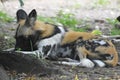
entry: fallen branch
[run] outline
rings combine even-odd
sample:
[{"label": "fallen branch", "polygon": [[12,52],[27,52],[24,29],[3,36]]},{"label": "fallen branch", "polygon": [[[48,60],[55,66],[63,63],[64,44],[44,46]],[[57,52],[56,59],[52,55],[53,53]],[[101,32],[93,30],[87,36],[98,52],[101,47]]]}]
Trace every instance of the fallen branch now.
[{"label": "fallen branch", "polygon": [[120,39],[120,35],[110,36],[103,35],[98,39]]},{"label": "fallen branch", "polygon": [[103,35],[98,38],[98,39],[103,40],[107,40],[105,39],[110,40],[111,40],[115,43],[116,43],[120,42],[120,35],[110,36]]}]

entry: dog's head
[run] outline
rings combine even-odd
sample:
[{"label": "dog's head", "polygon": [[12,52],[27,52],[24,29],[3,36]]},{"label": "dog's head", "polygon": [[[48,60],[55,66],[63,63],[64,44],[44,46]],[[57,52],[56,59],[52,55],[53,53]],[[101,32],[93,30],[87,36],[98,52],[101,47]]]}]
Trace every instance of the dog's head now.
[{"label": "dog's head", "polygon": [[20,9],[21,10],[18,10],[16,14],[17,18],[18,27],[17,28],[15,36],[16,41],[15,50],[19,50],[28,51],[36,50],[37,48],[36,44],[39,39],[39,42],[41,38],[44,38],[49,36],[55,31],[53,31],[54,29],[52,25],[47,24],[43,23],[45,22],[37,21],[37,13],[35,9],[32,10],[29,14],[28,16],[27,14],[24,10]]},{"label": "dog's head", "polygon": [[28,51],[33,50],[34,46],[33,48],[34,44],[34,43],[32,39],[33,35],[33,32],[36,32],[32,30],[32,28],[34,25],[33,24],[35,23],[36,17],[36,11],[35,10],[31,11],[31,12],[28,17],[27,13],[23,10],[21,9],[19,10],[18,10],[16,14],[18,26],[16,32],[15,37],[16,41],[15,50],[23,50]]},{"label": "dog's head", "polygon": [[17,21],[18,25],[15,36],[16,41],[15,50],[20,49],[18,50],[28,51],[37,50],[38,47],[37,44],[39,42],[43,39],[48,38],[57,34],[61,34],[62,35],[65,31],[65,29],[63,27],[54,25],[52,24],[42,22],[37,20],[37,13],[35,9],[33,9],[27,16],[27,14],[24,10],[20,9],[21,10],[18,10],[16,14],[17,16]]}]

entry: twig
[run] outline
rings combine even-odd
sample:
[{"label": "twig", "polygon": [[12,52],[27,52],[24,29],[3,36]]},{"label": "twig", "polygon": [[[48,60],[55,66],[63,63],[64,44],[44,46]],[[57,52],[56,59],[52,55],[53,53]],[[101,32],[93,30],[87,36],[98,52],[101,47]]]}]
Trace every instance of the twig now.
[{"label": "twig", "polygon": [[120,35],[110,36],[103,35],[99,38],[102,39],[120,39]]},{"label": "twig", "polygon": [[104,39],[103,40],[107,39],[112,40],[115,42],[120,42],[120,35],[110,36],[103,35],[97,39],[102,39],[100,40]]}]

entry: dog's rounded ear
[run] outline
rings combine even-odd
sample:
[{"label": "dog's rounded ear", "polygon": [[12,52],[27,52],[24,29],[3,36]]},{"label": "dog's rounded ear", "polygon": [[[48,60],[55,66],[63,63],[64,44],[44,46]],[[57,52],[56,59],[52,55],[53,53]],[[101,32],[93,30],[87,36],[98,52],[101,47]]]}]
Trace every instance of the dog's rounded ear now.
[{"label": "dog's rounded ear", "polygon": [[120,23],[120,16],[118,16],[117,19]]},{"label": "dog's rounded ear", "polygon": [[35,22],[37,18],[37,13],[35,9],[34,9],[29,13],[27,21],[27,25],[31,25],[30,26],[34,25]]},{"label": "dog's rounded ear", "polygon": [[27,14],[23,9],[19,9],[16,13],[17,23],[21,20],[26,20],[27,18]]},{"label": "dog's rounded ear", "polygon": [[37,17],[37,13],[35,9],[33,9],[29,14],[29,16],[27,17],[32,18],[36,18]]}]

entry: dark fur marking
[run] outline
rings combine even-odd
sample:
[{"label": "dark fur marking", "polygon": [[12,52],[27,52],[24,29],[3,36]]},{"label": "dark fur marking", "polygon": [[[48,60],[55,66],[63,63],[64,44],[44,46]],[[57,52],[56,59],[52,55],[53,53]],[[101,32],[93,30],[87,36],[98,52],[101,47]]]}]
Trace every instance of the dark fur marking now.
[{"label": "dark fur marking", "polygon": [[86,49],[92,51],[92,52],[96,52],[95,49],[100,46],[108,47],[110,45],[106,42],[105,44],[101,45],[99,42],[100,40],[95,40],[98,41],[98,42],[96,42],[93,40],[85,40],[87,41],[80,40],[82,41],[78,41],[76,45],[81,46],[79,47],[85,46]]},{"label": "dark fur marking", "polygon": [[14,38],[17,38],[18,34],[18,31],[20,27],[20,24],[19,24],[16,30],[16,32]]},{"label": "dark fur marking", "polygon": [[32,46],[34,45],[32,41],[28,38],[25,38],[24,36],[20,36],[16,38],[16,41],[15,50],[19,50],[19,49],[23,51],[28,51],[37,50],[36,46]]},{"label": "dark fur marking", "polygon": [[42,52],[44,52],[44,55],[48,55],[47,54],[51,48],[51,45],[46,45],[48,46],[43,46]]},{"label": "dark fur marking", "polygon": [[114,57],[109,54],[100,54],[102,55],[98,55],[105,58],[104,60],[112,60],[113,58]]},{"label": "dark fur marking", "polygon": [[56,50],[57,50],[58,44],[53,44],[55,45],[51,46],[51,52],[48,56],[47,59],[52,60],[57,60],[58,58]]},{"label": "dark fur marking", "polygon": [[34,25],[37,18],[37,13],[35,9],[33,9],[29,14],[25,23],[26,26],[28,27],[32,27]]},{"label": "dark fur marking", "polygon": [[40,40],[39,34],[41,33],[38,31],[36,31],[34,35],[30,35],[27,37],[23,36],[25,35],[21,36],[17,36],[17,34],[16,32],[15,39],[16,39],[15,50],[19,49],[23,51],[30,51],[37,50],[37,47],[36,42]]},{"label": "dark fur marking", "polygon": [[[73,42],[68,44],[66,44],[61,46],[61,48],[63,48],[65,52],[69,49],[70,50],[72,51],[70,52],[71,54],[64,57],[69,57],[69,58],[79,60],[79,57],[75,54],[77,53],[76,49],[77,45],[76,46],[76,41]],[[63,57],[62,55],[65,53],[63,52],[64,53],[59,53],[59,57]]]},{"label": "dark fur marking", "polygon": [[27,18],[27,14],[24,10],[20,9],[21,10],[18,10],[16,14],[17,16],[17,22],[18,22],[22,19],[26,19]]},{"label": "dark fur marking", "polygon": [[108,54],[100,54],[99,52],[97,53],[99,57],[93,57],[89,55],[87,55],[87,59],[88,58],[92,60],[99,60],[97,59],[102,60],[108,60],[107,56],[108,57],[112,57]]}]

